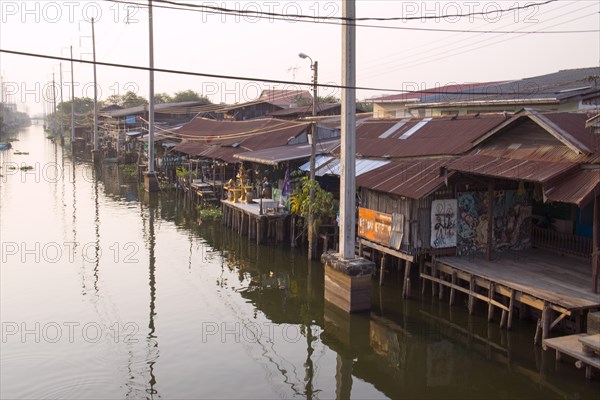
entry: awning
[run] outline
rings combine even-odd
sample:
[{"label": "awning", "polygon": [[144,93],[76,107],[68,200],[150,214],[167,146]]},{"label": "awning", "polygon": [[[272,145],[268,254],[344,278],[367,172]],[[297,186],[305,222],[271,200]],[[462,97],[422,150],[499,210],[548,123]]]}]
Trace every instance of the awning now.
[{"label": "awning", "polygon": [[578,168],[578,164],[574,163],[542,161],[504,158],[473,154],[462,157],[448,164],[448,169],[458,171],[465,173],[514,180],[519,180],[543,183],[559,176],[570,170]]},{"label": "awning", "polygon": [[593,199],[594,193],[598,194],[600,190],[600,168],[597,167],[593,169],[581,169],[558,180],[544,184],[544,193],[547,201],[568,203],[583,206]]},{"label": "awning", "polygon": [[[302,159],[311,157],[311,145],[307,143],[302,144],[287,145],[253,151],[246,152],[235,155],[239,160],[268,165],[276,165],[282,162]],[[333,148],[337,147],[339,143],[339,139],[324,141],[319,141],[317,144],[317,154],[329,153]]]},{"label": "awning", "polygon": [[449,162],[446,160],[415,160],[411,161],[399,161],[389,163],[371,171],[357,178],[357,186],[395,195],[418,199],[422,198],[430,194],[445,184],[446,176],[440,173],[441,168]]}]

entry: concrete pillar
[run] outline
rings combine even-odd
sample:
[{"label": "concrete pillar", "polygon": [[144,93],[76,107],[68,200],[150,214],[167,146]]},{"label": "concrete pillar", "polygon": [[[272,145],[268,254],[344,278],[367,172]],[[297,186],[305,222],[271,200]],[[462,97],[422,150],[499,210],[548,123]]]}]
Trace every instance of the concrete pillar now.
[{"label": "concrete pillar", "polygon": [[354,88],[356,83],[356,67],[355,63],[356,53],[356,27],[354,22],[346,20],[356,17],[355,0],[343,0],[342,5],[342,13],[347,22],[342,27],[342,84],[348,88],[342,89],[341,130],[341,149],[340,204],[340,229],[339,242],[341,259],[351,259],[355,257],[355,221],[356,217],[355,192],[355,165],[356,103],[356,92]]}]

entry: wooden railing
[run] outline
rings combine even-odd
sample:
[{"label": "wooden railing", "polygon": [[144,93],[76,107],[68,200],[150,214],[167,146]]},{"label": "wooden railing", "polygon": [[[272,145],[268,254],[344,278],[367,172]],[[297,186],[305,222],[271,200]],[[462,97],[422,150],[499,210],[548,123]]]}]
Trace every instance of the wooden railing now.
[{"label": "wooden railing", "polygon": [[557,252],[563,254],[567,254],[587,258],[591,258],[592,252],[592,239],[588,238],[541,228],[534,226],[532,228],[532,247],[541,248]]}]

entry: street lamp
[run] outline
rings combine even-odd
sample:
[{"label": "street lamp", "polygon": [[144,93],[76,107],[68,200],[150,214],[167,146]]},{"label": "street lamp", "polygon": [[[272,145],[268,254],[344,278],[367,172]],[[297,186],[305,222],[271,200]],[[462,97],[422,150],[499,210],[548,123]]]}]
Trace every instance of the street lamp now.
[{"label": "street lamp", "polygon": [[[312,206],[314,202],[315,195],[314,191],[315,171],[316,145],[318,134],[316,120],[313,118],[310,141],[311,145],[310,170],[309,174],[310,178],[309,196],[310,200],[308,222],[308,231],[309,243],[308,256],[309,260],[312,259],[314,240],[314,231],[313,233],[314,218],[312,210]],[[311,69],[313,72],[313,79],[312,77],[313,89],[312,116],[316,118],[317,114],[318,96],[317,92],[318,86],[318,61],[313,61],[311,57],[304,53],[299,53],[298,56],[303,59],[309,58],[311,65]]]}]

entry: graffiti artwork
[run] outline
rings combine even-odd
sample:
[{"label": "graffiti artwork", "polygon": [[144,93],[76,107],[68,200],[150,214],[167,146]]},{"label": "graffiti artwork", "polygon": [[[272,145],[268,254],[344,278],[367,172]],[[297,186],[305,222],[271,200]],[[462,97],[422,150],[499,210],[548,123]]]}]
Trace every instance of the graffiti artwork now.
[{"label": "graffiti artwork", "polygon": [[457,243],[456,229],[457,225],[457,200],[453,199],[448,200],[435,200],[432,202],[431,231],[431,246],[434,248],[442,248],[455,247]]},{"label": "graffiti artwork", "polygon": [[[494,251],[513,250],[520,250],[528,248],[530,244],[530,234],[531,208],[528,204],[527,195],[519,195],[513,190],[497,191],[494,194],[492,239]],[[460,192],[458,198],[457,251],[459,255],[466,255],[485,251],[488,239],[488,218],[487,214],[488,204],[488,192]]]}]

